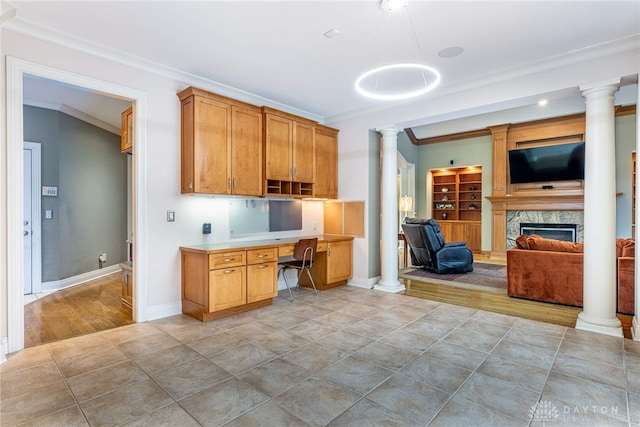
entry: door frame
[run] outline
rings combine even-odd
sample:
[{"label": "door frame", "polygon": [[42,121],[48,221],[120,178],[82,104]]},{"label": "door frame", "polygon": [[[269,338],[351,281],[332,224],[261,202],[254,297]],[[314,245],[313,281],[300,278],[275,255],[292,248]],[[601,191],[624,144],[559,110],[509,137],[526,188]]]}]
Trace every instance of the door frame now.
[{"label": "door frame", "polygon": [[134,303],[132,314],[134,323],[147,321],[147,291],[148,235],[145,218],[147,217],[147,180],[146,176],[147,164],[147,97],[144,91],[126,87],[97,79],[7,56],[6,60],[7,150],[7,210],[6,214],[7,254],[6,264],[7,302],[7,339],[5,353],[15,352],[24,349],[24,299],[22,282],[23,266],[23,235],[22,231],[23,209],[23,136],[23,75],[28,74],[82,87],[104,95],[126,100],[132,103],[136,111],[135,118],[135,144],[133,148],[133,202],[132,211],[135,267],[133,271],[134,279]]},{"label": "door frame", "polygon": [[41,211],[41,144],[36,142],[24,141],[23,145],[23,149],[28,149],[32,151],[31,198],[31,214],[32,222],[31,226],[32,234],[32,250],[31,261],[32,293],[42,292],[42,273],[41,268],[42,234]]}]

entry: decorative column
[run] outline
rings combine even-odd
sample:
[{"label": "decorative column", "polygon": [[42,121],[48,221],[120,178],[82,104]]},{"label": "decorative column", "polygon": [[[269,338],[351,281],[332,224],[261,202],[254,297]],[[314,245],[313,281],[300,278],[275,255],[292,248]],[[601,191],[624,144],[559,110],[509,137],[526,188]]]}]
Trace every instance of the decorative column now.
[{"label": "decorative column", "polygon": [[382,166],[381,189],[381,278],[373,289],[387,292],[396,293],[405,291],[405,286],[398,281],[398,201],[397,178],[397,135],[400,129],[388,128],[381,131],[382,137]]},{"label": "decorative column", "polygon": [[584,217],[584,259],[583,310],[578,316],[575,328],[604,334],[623,337],[621,324],[616,315],[616,211],[614,94],[619,88],[619,80],[580,87],[586,103],[586,123]]}]

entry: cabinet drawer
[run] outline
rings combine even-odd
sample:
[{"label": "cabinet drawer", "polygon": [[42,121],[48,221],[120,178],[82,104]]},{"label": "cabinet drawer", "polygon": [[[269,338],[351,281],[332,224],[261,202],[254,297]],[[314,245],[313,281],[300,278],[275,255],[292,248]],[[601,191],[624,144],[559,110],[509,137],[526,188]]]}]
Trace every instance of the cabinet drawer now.
[{"label": "cabinet drawer", "polygon": [[246,251],[235,251],[233,252],[229,252],[213,254],[209,254],[209,270],[215,269],[238,266],[244,266],[246,263]]},{"label": "cabinet drawer", "polygon": [[292,245],[280,246],[278,249],[278,257],[289,257],[293,256],[295,245],[296,244],[290,244]]},{"label": "cabinet drawer", "polygon": [[316,250],[316,252],[326,252],[327,248],[327,242],[318,242]]},{"label": "cabinet drawer", "polygon": [[277,260],[278,252],[277,248],[267,248],[263,249],[249,250],[247,252],[247,264],[252,264],[263,263]]}]

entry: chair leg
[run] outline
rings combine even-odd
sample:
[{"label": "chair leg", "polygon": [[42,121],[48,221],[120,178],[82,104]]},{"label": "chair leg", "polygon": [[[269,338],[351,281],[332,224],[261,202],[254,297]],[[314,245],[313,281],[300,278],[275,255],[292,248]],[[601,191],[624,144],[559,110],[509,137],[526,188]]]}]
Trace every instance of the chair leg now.
[{"label": "chair leg", "polygon": [[281,267],[280,270],[282,273],[283,279],[284,277],[285,284],[289,292],[290,296],[290,302],[294,302],[295,301],[293,295],[293,294],[287,280],[286,276],[286,272],[287,268],[285,267]]},{"label": "chair leg", "polygon": [[304,268],[304,269],[307,273],[308,276],[310,280],[316,295],[317,297],[318,293],[318,292],[311,274],[308,268]]}]

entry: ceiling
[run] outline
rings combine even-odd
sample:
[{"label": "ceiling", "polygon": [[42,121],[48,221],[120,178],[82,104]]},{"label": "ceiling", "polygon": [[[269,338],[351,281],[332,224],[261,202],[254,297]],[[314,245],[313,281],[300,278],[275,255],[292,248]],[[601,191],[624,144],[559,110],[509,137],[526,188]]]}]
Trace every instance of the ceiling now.
[{"label": "ceiling", "polygon": [[[377,0],[343,1],[54,1],[19,1],[11,2],[13,21],[44,26],[61,33],[99,46],[113,53],[167,70],[177,71],[253,94],[270,102],[288,106],[313,118],[324,121],[403,103],[367,99],[354,90],[354,81],[366,68],[398,61],[421,61],[441,71],[442,83],[432,92],[423,96],[425,100],[435,100],[440,92],[481,79],[497,79],[513,70],[561,61],[565,55],[630,39],[638,40],[640,29],[640,1],[409,1],[406,13],[390,14],[383,12]],[[51,82],[33,79],[25,84],[25,98],[34,105],[62,104],[96,118],[102,122],[118,125],[123,101],[110,99],[80,90],[62,101]],[[450,58],[440,56],[439,51],[455,46],[464,48],[461,55]],[[340,32],[334,38],[327,38],[323,34],[334,28]],[[413,41],[408,18],[413,22],[417,41]]]}]

